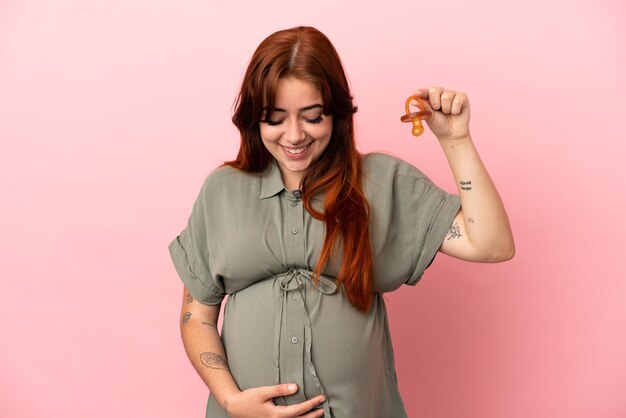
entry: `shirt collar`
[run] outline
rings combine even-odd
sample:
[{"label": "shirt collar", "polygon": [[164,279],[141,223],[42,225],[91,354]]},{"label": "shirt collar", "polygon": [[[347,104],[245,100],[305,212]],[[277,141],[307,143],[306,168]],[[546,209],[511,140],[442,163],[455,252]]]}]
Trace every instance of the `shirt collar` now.
[{"label": "shirt collar", "polygon": [[282,191],[285,187],[282,178],[280,170],[275,160],[272,161],[268,170],[261,178],[261,187],[259,199],[264,199],[275,195]]}]

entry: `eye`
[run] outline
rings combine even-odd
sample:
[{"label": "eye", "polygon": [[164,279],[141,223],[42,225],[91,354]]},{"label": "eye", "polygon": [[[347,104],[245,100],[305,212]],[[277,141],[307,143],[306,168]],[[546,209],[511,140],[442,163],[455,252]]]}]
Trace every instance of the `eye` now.
[{"label": "eye", "polygon": [[322,115],[321,115],[314,119],[306,119],[307,122],[312,124],[316,124],[320,123],[323,119],[322,120]]},{"label": "eye", "polygon": [[275,121],[269,120],[262,120],[259,122],[264,123],[265,123],[270,126],[275,126],[279,125],[284,121],[282,120]]}]

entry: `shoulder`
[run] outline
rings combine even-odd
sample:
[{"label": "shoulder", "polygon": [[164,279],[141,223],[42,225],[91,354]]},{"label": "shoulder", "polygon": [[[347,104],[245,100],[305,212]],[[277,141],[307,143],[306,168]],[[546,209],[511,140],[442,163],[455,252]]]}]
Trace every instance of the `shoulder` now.
[{"label": "shoulder", "polygon": [[363,154],[362,161],[363,174],[367,182],[368,181],[384,180],[386,182],[408,177],[427,182],[431,182],[426,175],[414,165],[402,159],[387,153],[377,152]]},{"label": "shoulder", "polygon": [[225,192],[245,186],[252,182],[259,182],[260,176],[237,169],[227,165],[222,165],[212,170],[204,179],[201,189],[202,194],[207,195],[213,195]]}]

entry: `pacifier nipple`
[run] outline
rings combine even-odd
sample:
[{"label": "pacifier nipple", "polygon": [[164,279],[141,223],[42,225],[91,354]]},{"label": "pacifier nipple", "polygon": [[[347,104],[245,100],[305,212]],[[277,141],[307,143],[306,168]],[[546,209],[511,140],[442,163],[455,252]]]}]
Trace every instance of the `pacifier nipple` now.
[{"label": "pacifier nipple", "polygon": [[421,122],[418,118],[414,118],[412,121],[413,126],[412,133],[414,136],[418,136],[422,134],[425,131]]},{"label": "pacifier nipple", "polygon": [[[424,128],[422,124],[421,120],[425,119],[431,116],[431,112],[423,109],[425,109],[425,105],[421,98],[414,96],[410,96],[406,101],[405,106],[405,110],[406,114],[401,117],[401,122],[412,122],[413,127],[412,130],[412,134],[415,136],[419,136],[424,132]],[[417,102],[418,112],[410,112],[409,107],[412,100],[414,100]]]}]

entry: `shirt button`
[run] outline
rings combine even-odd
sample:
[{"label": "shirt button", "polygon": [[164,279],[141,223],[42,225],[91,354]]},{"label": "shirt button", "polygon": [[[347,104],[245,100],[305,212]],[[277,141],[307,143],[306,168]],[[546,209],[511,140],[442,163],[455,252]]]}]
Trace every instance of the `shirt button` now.
[{"label": "shirt button", "polygon": [[295,207],[299,204],[296,202],[291,202],[291,206],[294,207]]},{"label": "shirt button", "polygon": [[293,338],[292,336],[291,342],[295,344],[296,343],[298,342],[298,338],[294,336]]},{"label": "shirt button", "polygon": [[298,229],[294,228],[291,230],[292,234],[297,234],[299,232]]},{"label": "shirt button", "polygon": [[297,300],[297,296],[295,295],[294,295],[291,297],[295,300]]},{"label": "shirt button", "polygon": [[299,198],[301,197],[301,193],[300,190],[297,190],[293,192],[294,197]]}]

